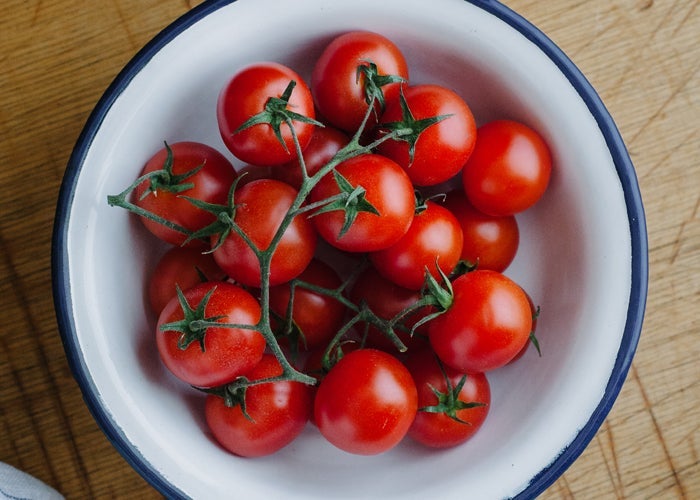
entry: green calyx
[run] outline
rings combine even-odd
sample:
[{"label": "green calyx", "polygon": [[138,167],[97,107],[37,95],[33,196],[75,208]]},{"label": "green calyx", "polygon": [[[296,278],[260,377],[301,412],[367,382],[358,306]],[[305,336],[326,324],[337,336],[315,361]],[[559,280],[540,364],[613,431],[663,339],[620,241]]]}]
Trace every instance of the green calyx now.
[{"label": "green calyx", "polygon": [[344,211],[344,222],[337,238],[339,239],[346,234],[361,211],[366,212],[376,215],[380,215],[379,211],[365,198],[366,190],[361,186],[354,186],[343,176],[336,170],[332,171],[340,193],[335,199],[324,205],[312,214],[313,216],[328,212],[339,210]]},{"label": "green calyx", "polygon": [[400,121],[379,124],[379,129],[391,132],[401,131],[394,140],[404,141],[408,144],[409,162],[408,166],[412,165],[415,155],[416,144],[421,134],[430,127],[452,116],[451,114],[439,115],[421,119],[416,119],[409,107],[403,92],[403,87],[400,88],[399,100],[402,113],[402,117]]},{"label": "green calyx", "polygon": [[121,207],[135,214],[160,224],[173,230],[189,236],[191,232],[182,226],[145,209],[129,201],[132,194],[143,183],[148,183],[148,188],[144,190],[139,201],[150,195],[157,196],[158,191],[165,191],[178,194],[188,190],[194,187],[193,182],[184,182],[197,173],[204,167],[204,163],[182,174],[174,175],[172,168],[174,159],[172,150],[168,144],[164,142],[167,153],[166,159],[161,169],[149,172],[140,176],[128,187],[117,195],[107,195],[107,201],[109,206]]},{"label": "green calyx", "polygon": [[477,402],[467,402],[459,399],[462,390],[467,380],[467,374],[462,375],[457,385],[453,385],[446,373],[443,365],[436,356],[436,360],[440,367],[446,385],[446,389],[443,393],[431,385],[429,387],[437,399],[437,404],[420,408],[419,411],[430,413],[435,413],[444,414],[455,421],[467,425],[471,425],[471,423],[460,418],[457,414],[458,411],[479,407],[486,406],[485,403]]},{"label": "green calyx", "polygon": [[235,383],[228,384],[212,388],[196,388],[204,392],[222,398],[225,405],[229,408],[233,408],[239,406],[244,417],[254,423],[254,419],[247,413],[246,402],[246,393],[249,386],[249,380],[242,376],[237,378]]},{"label": "green calyx", "polygon": [[418,215],[424,212],[428,208],[427,201],[429,201],[429,198],[425,198],[420,191],[416,189],[414,192],[414,204],[415,206],[414,211],[414,215]]},{"label": "green calyx", "polygon": [[206,317],[205,313],[206,307],[216,287],[212,287],[204,296],[195,309],[191,307],[179,286],[175,286],[179,303],[182,309],[184,316],[182,320],[160,325],[160,331],[164,332],[173,331],[181,333],[177,346],[182,350],[186,350],[194,341],[198,343],[202,352],[206,352],[205,341],[205,336],[207,329],[211,323],[221,319],[225,316],[220,316]]},{"label": "green calyx", "polygon": [[451,382],[446,377],[445,379],[448,385],[446,392],[441,392],[433,386],[429,387],[438,400],[437,404],[420,408],[419,411],[430,413],[439,413],[444,414],[453,420],[466,425],[471,425],[471,423],[460,418],[457,414],[458,411],[484,406],[484,403],[476,402],[466,402],[459,399],[459,394],[467,380],[467,375],[463,375],[456,386],[452,386]]},{"label": "green calyx", "polygon": [[428,209],[428,202],[440,203],[444,201],[446,197],[446,194],[441,192],[426,196],[417,189],[414,189],[414,214],[418,215],[422,213]]},{"label": "green calyx", "polygon": [[156,195],[158,191],[166,191],[177,194],[193,188],[194,184],[190,182],[184,182],[205,167],[203,163],[184,173],[178,175],[174,174],[172,169],[173,165],[174,157],[172,150],[166,141],[164,143],[167,154],[166,159],[161,169],[154,172],[149,181],[149,186],[143,193],[140,198],[141,200],[151,194]]},{"label": "green calyx", "polygon": [[355,341],[351,340],[345,340],[331,346],[331,349],[326,350],[324,353],[321,364],[321,371],[316,375],[322,376],[328,373],[332,367],[340,361],[346,355],[345,349],[355,344]]},{"label": "green calyx", "polygon": [[322,127],[324,126],[322,123],[301,114],[292,111],[288,108],[289,100],[296,85],[295,81],[291,80],[280,97],[270,97],[265,104],[264,110],[248,119],[235,130],[234,134],[259,124],[267,124],[272,128],[276,137],[285,150],[288,151],[287,145],[282,136],[281,125],[285,122],[291,129],[293,121],[311,124]]},{"label": "green calyx", "polygon": [[366,59],[363,64],[358,66],[356,72],[356,80],[358,84],[364,75],[364,88],[365,100],[368,105],[373,106],[375,103],[379,105],[380,113],[384,111],[386,105],[385,96],[382,87],[392,83],[405,83],[405,79],[396,75],[380,75],[376,64]]},{"label": "green calyx", "polygon": [[436,311],[423,317],[412,327],[411,332],[412,336],[419,327],[446,312],[452,305],[454,298],[454,293],[450,279],[442,270],[436,261],[436,267],[440,275],[441,283],[431,274],[427,268],[425,272],[425,281],[421,292],[422,296],[421,300],[416,304],[423,306],[430,306],[435,307]]},{"label": "green calyx", "polygon": [[450,280],[454,280],[459,277],[475,270],[478,268],[478,259],[476,264],[466,260],[460,259],[450,274]]},{"label": "green calyx", "polygon": [[229,190],[227,201],[226,205],[215,204],[188,197],[183,197],[195,206],[203,210],[212,214],[216,217],[214,221],[208,225],[190,234],[183,244],[186,244],[191,241],[197,239],[208,239],[217,234],[216,241],[207,253],[213,252],[221,246],[232,230],[236,229],[236,225],[234,221],[236,209],[236,205],[234,201],[234,194],[238,184],[243,176],[240,176],[235,179]]}]

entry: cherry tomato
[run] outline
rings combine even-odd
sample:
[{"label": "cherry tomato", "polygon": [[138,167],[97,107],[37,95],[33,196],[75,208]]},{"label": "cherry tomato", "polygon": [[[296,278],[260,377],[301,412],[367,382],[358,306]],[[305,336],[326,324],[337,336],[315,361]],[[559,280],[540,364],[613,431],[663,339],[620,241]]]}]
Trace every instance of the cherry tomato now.
[{"label": "cherry tomato", "polygon": [[463,243],[462,232],[458,221],[450,211],[438,204],[429,200],[425,202],[425,209],[416,214],[406,234],[392,246],[370,254],[370,261],[384,277],[405,288],[418,290],[423,286],[427,269],[439,281],[438,265],[445,274],[449,274],[459,261]]},{"label": "cherry tomato", "polygon": [[417,391],[410,374],[403,364],[390,354],[375,349],[360,349],[347,354],[339,360],[321,382],[316,392],[314,410],[315,421],[322,435],[335,446],[349,453],[364,455],[375,455],[391,449],[403,439],[416,415],[417,407]]},{"label": "cherry tomato", "polygon": [[[156,330],[157,347],[164,365],[176,376],[189,384],[200,387],[212,387],[228,383],[249,370],[259,362],[266,345],[264,338],[257,330],[245,328],[211,327],[200,329],[190,326],[193,320],[204,320],[241,325],[256,325],[261,315],[259,303],[250,293],[235,285],[225,282],[213,283],[209,282],[197,285],[183,292],[186,303],[187,316],[176,296],[165,307],[159,317]],[[196,312],[209,293],[203,312]],[[166,330],[162,330],[163,325],[168,325]]]},{"label": "cherry tomato", "polygon": [[422,350],[409,355],[405,362],[417,386],[419,410],[414,421],[408,431],[408,435],[415,440],[427,446],[435,448],[444,448],[456,446],[470,439],[481,427],[489,412],[491,399],[490,386],[486,377],[483,373],[464,374],[447,366],[442,365],[431,350]]},{"label": "cherry tomato", "polygon": [[[356,31],[343,34],[334,39],[324,50],[314,66],[311,79],[311,85],[318,110],[329,123],[349,133],[356,133],[368,109],[365,90],[366,78],[362,73],[358,76],[358,66],[368,67],[370,62],[376,65],[377,73],[381,75],[394,75],[408,81],[408,69],[404,56],[396,45],[385,37],[375,33],[363,31]],[[381,88],[387,101],[393,98],[398,92],[398,83],[390,83]],[[371,128],[376,121],[376,116],[372,116],[367,128]],[[380,107],[376,106],[377,115],[381,113]]]},{"label": "cherry tomato", "polygon": [[[367,211],[360,211],[347,232],[340,236],[341,230],[345,224],[346,211],[335,210],[315,215],[312,219],[320,235],[333,246],[345,251],[356,252],[376,251],[390,246],[400,239],[407,230],[413,218],[415,203],[413,187],[408,177],[401,167],[391,160],[382,156],[373,154],[364,154],[349,159],[339,164],[336,169],[354,188],[361,186],[365,191],[363,198],[372,205],[378,214]],[[321,179],[311,193],[311,201],[317,201],[326,199],[341,192],[334,175],[328,175]]]},{"label": "cherry tomato", "polygon": [[463,184],[465,193],[475,208],[485,213],[496,216],[511,215],[521,212],[535,204],[543,195],[548,185],[551,173],[552,163],[549,149],[543,138],[535,131],[524,124],[507,120],[497,120],[481,126],[478,130],[478,137],[474,151],[463,170]]},{"label": "cherry tomato", "polygon": [[[220,93],[217,108],[217,118],[222,139],[231,152],[242,161],[256,165],[279,165],[295,159],[297,155],[291,130],[285,122],[279,128],[284,142],[284,146],[278,139],[272,126],[267,123],[259,123],[245,129],[237,131],[246,121],[264,111],[270,98],[281,98],[291,81],[296,82],[286,106],[288,110],[308,118],[314,119],[315,115],[312,96],[307,85],[295,71],[283,65],[271,61],[247,66],[234,75]],[[294,119],[292,123],[302,150],[310,141],[315,125]]]},{"label": "cherry tomato", "polygon": [[[236,190],[233,201],[237,205],[234,221],[255,245],[262,250],[267,249],[297,195],[297,191],[286,183],[270,179],[260,179],[251,182]],[[313,225],[304,215],[296,216],[287,228],[274,251],[270,267],[269,284],[272,286],[286,282],[296,277],[303,271],[314,256],[317,238]],[[221,246],[212,253],[219,266],[234,280],[246,286],[261,287],[261,277],[259,260],[247,243],[237,232],[231,231]],[[212,242],[216,241],[219,235],[213,235]]]},{"label": "cherry tomato", "polygon": [[[317,127],[314,132],[310,142],[303,151],[303,157],[308,176],[312,176],[331,160],[339,150],[349,143],[349,139],[346,134],[332,127],[327,126],[325,127]],[[302,182],[302,173],[298,158],[286,164],[273,169],[274,177],[287,183],[299,189]]]},{"label": "cherry tomato", "polygon": [[[202,228],[214,221],[214,215],[197,207],[184,197],[188,197],[215,204],[225,204],[230,187],[237,176],[231,163],[220,152],[205,144],[194,142],[177,142],[161,149],[147,161],[141,175],[165,168],[169,159],[168,147],[172,153],[170,167],[173,175],[177,176],[192,173],[176,182],[174,188],[168,186],[168,180],[145,181],[136,187],[133,194],[134,204],[164,219],[193,232]],[[160,239],[173,245],[181,245],[188,238],[186,234],[144,217],[139,217],[146,228]],[[193,241],[192,246],[205,247],[201,243]]]},{"label": "cherry tomato", "polygon": [[[205,404],[205,415],[207,424],[215,438],[225,449],[237,455],[245,457],[257,457],[271,454],[290,444],[303,430],[309,418],[312,407],[312,387],[299,382],[287,381],[278,381],[252,385],[245,390],[245,415],[240,404],[230,407],[226,406],[224,398],[213,394],[207,396]],[[254,381],[281,375],[283,370],[276,358],[270,354],[265,354],[259,363],[244,375],[250,380]]]},{"label": "cherry tomato", "polygon": [[464,373],[485,372],[501,367],[510,361],[528,341],[532,323],[532,314],[526,294],[519,285],[501,273],[489,270],[477,270],[460,276],[452,284],[454,296],[452,304],[445,312],[428,323],[429,340],[433,349],[443,363]]},{"label": "cherry tomato", "polygon": [[149,304],[153,313],[159,314],[171,299],[176,296],[176,285],[182,290],[186,290],[197,284],[208,281],[221,281],[227,277],[215,262],[211,254],[205,253],[200,249],[185,247],[172,247],[162,256],[151,273],[148,283],[148,290]]},{"label": "cherry tomato", "polygon": [[[418,291],[404,288],[383,277],[374,267],[369,267],[359,275],[353,284],[350,293],[350,299],[357,304],[364,302],[374,314],[383,319],[389,320],[407,308],[414,305],[422,297]],[[429,308],[422,308],[407,317],[400,323],[404,328],[395,328],[395,332],[399,338],[410,351],[418,348],[427,346],[426,328],[419,328],[413,336],[410,335],[410,329],[415,323],[429,312]],[[392,341],[382,332],[374,326],[368,324],[366,342],[367,346],[390,352],[396,354],[396,348]]]},{"label": "cherry tomato", "polygon": [[[298,340],[298,347],[302,350],[310,350],[326,344],[337,332],[342,325],[346,309],[342,303],[327,295],[297,285],[294,290],[293,305],[291,317],[294,325],[298,329],[301,336]],[[314,259],[297,278],[302,281],[325,289],[336,289],[343,283],[333,268],[319,260]],[[286,318],[291,296],[291,283],[286,283],[270,288],[269,294],[270,310],[283,319]]]},{"label": "cherry tomato", "polygon": [[502,272],[510,265],[516,255],[519,243],[519,230],[517,222],[513,215],[497,216],[490,216],[475,209],[469,202],[462,192],[455,192],[448,193],[444,204],[456,217],[460,224],[464,237],[461,259],[475,265],[480,269],[489,269]]},{"label": "cherry tomato", "polygon": [[[419,85],[405,88],[403,94],[414,120],[444,116],[445,118],[425,128],[417,138],[412,159],[409,153],[409,142],[402,140],[389,140],[382,143],[378,149],[379,153],[391,158],[404,168],[415,185],[420,186],[431,186],[448,180],[459,173],[469,158],[474,148],[477,130],[475,121],[470,108],[460,96],[450,89],[436,85]],[[380,124],[403,122],[403,110],[401,101],[398,97],[388,102],[386,110],[381,117]]]}]

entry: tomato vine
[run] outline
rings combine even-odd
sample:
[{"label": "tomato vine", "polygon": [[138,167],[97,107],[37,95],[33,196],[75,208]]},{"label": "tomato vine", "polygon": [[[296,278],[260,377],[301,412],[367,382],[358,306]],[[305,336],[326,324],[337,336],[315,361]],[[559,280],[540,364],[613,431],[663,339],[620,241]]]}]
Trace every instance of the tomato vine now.
[{"label": "tomato vine", "polygon": [[[162,169],[139,177],[120,194],[107,196],[108,205],[123,208],[186,235],[185,244],[197,239],[205,239],[217,234],[217,243],[208,251],[212,252],[233,231],[243,238],[259,261],[261,276],[260,296],[261,316],[257,324],[248,325],[221,323],[217,317],[204,318],[205,301],[193,310],[178,292],[186,319],[176,324],[161,325],[161,331],[179,331],[182,335],[182,349],[196,340],[204,348],[203,338],[207,327],[255,329],[264,337],[268,347],[283,368],[280,375],[254,380],[241,377],[228,384],[228,393],[234,393],[248,386],[277,381],[294,381],[315,385],[316,379],[298,370],[289,362],[276,337],[271,325],[269,276],[272,257],[285,231],[296,216],[306,214],[310,216],[339,209],[345,212],[345,231],[351,226],[358,212],[378,213],[364,197],[364,188],[360,186],[353,187],[334,170],[337,165],[354,157],[372,152],[385,141],[407,137],[414,138],[434,121],[418,120],[416,128],[412,122],[394,125],[391,130],[367,144],[362,144],[361,139],[370,117],[375,111],[375,101],[384,104],[380,86],[404,80],[366,70],[364,63],[358,70],[371,90],[367,95],[368,107],[362,123],[348,143],[342,148],[322,167],[311,176],[307,171],[302,148],[295,131],[293,121],[323,125],[319,122],[287,109],[287,104],[296,84],[292,79],[281,97],[270,97],[264,111],[245,122],[236,132],[265,122],[272,127],[279,141],[286,147],[279,130],[283,123],[290,129],[302,179],[297,195],[281,222],[268,247],[263,249],[257,247],[235,221],[236,207],[235,192],[240,176],[232,184],[226,205],[215,204],[180,195],[198,208],[213,214],[216,221],[196,231],[191,231],[160,216],[150,212],[129,201],[134,190],[143,183],[150,182],[148,194],[165,185],[175,185],[180,187],[168,188],[178,193],[190,187],[181,183],[195,171],[177,176],[173,175],[171,150]],[[381,319],[365,305],[357,306],[345,298],[342,292],[347,283],[334,290],[319,287],[296,280],[295,285],[333,297],[355,313],[338,332],[328,346],[324,358],[324,366],[328,366],[331,355],[348,331],[359,321],[375,325],[387,335],[399,351],[407,349],[394,331],[400,320],[411,311],[406,311],[389,320]],[[307,199],[313,188],[323,177],[332,172],[340,189],[339,194],[308,204]],[[369,69],[376,68],[370,62]]]}]

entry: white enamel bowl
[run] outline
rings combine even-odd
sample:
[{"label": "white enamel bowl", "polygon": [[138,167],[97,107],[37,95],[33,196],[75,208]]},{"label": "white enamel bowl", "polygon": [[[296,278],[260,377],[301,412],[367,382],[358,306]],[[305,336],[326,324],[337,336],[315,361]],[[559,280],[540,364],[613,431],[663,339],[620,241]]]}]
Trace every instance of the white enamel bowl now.
[{"label": "white enamel bowl", "polygon": [[[640,334],[647,288],[647,243],[643,209],[633,166],[612,120],[593,88],[568,58],[536,28],[497,1],[430,0],[296,0],[243,0],[206,2],[164,30],[127,65],[99,101],[74,149],[60,194],[54,230],[53,264],[56,311],[67,356],[95,419],[126,460],[158,490],[168,497],[221,498],[422,498],[439,492],[440,498],[532,498],[550,485],[586,447],[612,406],[628,371]],[[394,40],[408,58],[413,82],[440,82],[462,93],[480,122],[496,118],[510,118],[526,122],[541,132],[551,146],[555,165],[550,187],[543,201],[519,217],[522,240],[518,255],[507,273],[520,282],[543,308],[537,329],[544,356],[530,352],[520,362],[491,374],[493,397],[491,412],[482,430],[465,446],[434,453],[407,442],[385,454],[369,458],[348,455],[328,445],[312,427],[281,453],[262,459],[241,459],[224,452],[205,431],[200,395],[176,381],[163,369],[153,346],[153,328],[144,305],[144,277],[161,249],[128,212],[107,206],[106,197],[128,186],[162,141],[199,140],[226,151],[217,131],[215,105],[219,89],[240,66],[259,60],[278,60],[308,77],[312,63],[327,41],[342,32],[355,29],[374,30]]]}]

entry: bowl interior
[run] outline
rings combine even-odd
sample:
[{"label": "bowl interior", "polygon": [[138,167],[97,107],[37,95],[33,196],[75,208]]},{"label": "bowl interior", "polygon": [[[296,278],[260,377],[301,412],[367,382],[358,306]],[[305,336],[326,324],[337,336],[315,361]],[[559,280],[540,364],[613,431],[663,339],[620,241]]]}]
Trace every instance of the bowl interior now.
[{"label": "bowl interior", "polygon": [[[166,494],[213,498],[233,492],[243,498],[299,498],[344,497],[421,498],[438,486],[443,498],[462,497],[499,498],[519,494],[591,424],[619,356],[630,303],[632,245],[624,190],[605,139],[583,98],[555,63],[524,35],[488,11],[465,1],[300,1],[292,9],[280,0],[241,0],[205,5],[171,27],[133,61],[101,101],[75,151],[62,235],[65,246],[66,311],[67,351],[96,418],[131,463]],[[454,89],[468,101],[480,123],[495,118],[518,119],[538,129],[550,144],[555,164],[550,189],[538,205],[518,217],[522,247],[507,273],[525,287],[542,310],[537,330],[544,354],[539,359],[532,349],[517,363],[489,375],[493,393],[491,412],[483,428],[467,445],[433,453],[407,441],[386,454],[369,458],[348,455],[333,448],[310,426],[296,442],[274,456],[253,460],[237,458],[220,449],[206,432],[201,396],[171,377],[160,364],[154,344],[154,327],[144,304],[145,275],[163,250],[131,215],[106,205],[106,195],[118,193],[137,176],[145,161],[166,141],[194,140],[208,143],[228,155],[217,130],[215,107],[219,90],[237,69],[256,60],[275,60],[289,65],[308,78],[316,56],[333,36],[353,28],[377,31],[392,39],[408,57],[412,83],[441,83]]]}]

